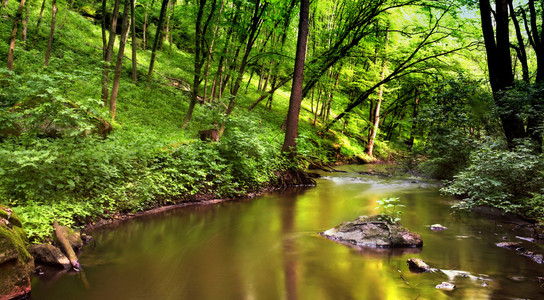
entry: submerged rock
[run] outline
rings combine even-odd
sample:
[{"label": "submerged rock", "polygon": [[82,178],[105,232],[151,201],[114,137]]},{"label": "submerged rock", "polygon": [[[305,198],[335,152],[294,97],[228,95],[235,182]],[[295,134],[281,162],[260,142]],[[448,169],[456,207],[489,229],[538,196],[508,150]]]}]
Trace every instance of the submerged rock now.
[{"label": "submerged rock", "polygon": [[405,248],[422,247],[423,242],[419,234],[410,232],[398,223],[392,224],[382,220],[380,216],[361,216],[352,222],[344,222],[338,226],[319,234],[329,239],[342,243],[360,247],[395,248]]},{"label": "submerged rock", "polygon": [[544,264],[544,255],[542,254],[533,252],[522,247],[522,244],[519,242],[503,242],[495,244],[499,247],[509,249],[515,251],[519,254],[529,258],[539,264]]},{"label": "submerged rock", "polygon": [[31,288],[31,275],[34,268],[34,263],[32,258],[26,249],[26,245],[27,241],[25,233],[21,226],[21,222],[17,215],[8,208],[4,206],[0,205],[0,299],[11,299],[23,297],[29,293]]},{"label": "submerged rock", "polygon": [[408,266],[410,270],[410,271],[418,273],[426,272],[430,272],[431,270],[430,266],[426,264],[423,260],[416,258],[411,258],[407,260]]}]

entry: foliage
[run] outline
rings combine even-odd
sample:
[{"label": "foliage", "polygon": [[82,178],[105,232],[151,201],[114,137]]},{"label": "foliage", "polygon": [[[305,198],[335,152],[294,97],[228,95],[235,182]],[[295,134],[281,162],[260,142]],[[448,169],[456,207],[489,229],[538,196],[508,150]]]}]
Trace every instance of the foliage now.
[{"label": "foliage", "polygon": [[[463,208],[469,208],[484,205],[500,208],[507,212],[521,213],[528,212],[533,215],[541,213],[544,209],[541,195],[534,193],[540,193],[544,187],[544,157],[533,153],[528,143],[522,143],[512,151],[503,150],[484,145],[480,149],[473,151],[470,157],[470,163],[466,169],[457,174],[449,185],[442,190],[446,193],[461,197],[462,201],[455,206]],[[530,196],[531,200],[527,201]]]},{"label": "foliage", "polygon": [[461,76],[443,84],[440,88],[440,92],[433,96],[432,102],[422,110],[418,123],[428,128],[428,141],[423,153],[429,159],[419,166],[420,171],[434,178],[443,179],[450,179],[467,165],[471,151],[476,148],[476,142],[481,139],[488,133],[493,133],[497,124],[492,121],[497,119],[490,113],[491,95],[481,87],[481,83]]},{"label": "foliage", "polygon": [[394,224],[399,223],[401,219],[402,211],[398,207],[404,207],[404,205],[400,204],[400,200],[397,196],[392,198],[384,198],[378,201],[377,202],[379,206],[375,208],[381,210],[380,216],[380,220],[387,222],[390,224]]}]

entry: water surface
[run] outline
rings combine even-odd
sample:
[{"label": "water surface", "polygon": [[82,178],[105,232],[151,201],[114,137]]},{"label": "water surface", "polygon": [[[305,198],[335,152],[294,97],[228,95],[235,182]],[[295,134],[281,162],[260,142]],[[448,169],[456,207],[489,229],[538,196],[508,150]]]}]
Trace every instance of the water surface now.
[{"label": "water surface", "polygon": [[[344,166],[345,173],[323,173],[316,188],[295,190],[273,193],[251,200],[236,201],[210,206],[186,208],[132,220],[114,228],[93,232],[95,242],[85,248],[80,258],[85,274],[66,274],[54,279],[33,278],[32,299],[289,299],[544,299],[544,289],[538,279],[544,276],[543,266],[512,251],[496,247],[495,243],[505,241],[521,241],[529,248],[543,251],[542,246],[517,239],[514,225],[494,221],[475,215],[452,214],[450,207],[453,200],[440,194],[437,183],[409,177],[383,177],[359,174],[355,172],[375,168],[382,169],[388,166]],[[321,237],[318,233],[361,215],[378,213],[376,201],[384,197],[399,197],[403,205],[402,225],[421,234],[424,241],[423,249],[410,251],[364,250],[352,249]],[[446,270],[416,275],[408,270],[406,260],[412,257],[421,258],[434,268]],[[434,287],[443,281],[453,282],[458,288],[452,292],[444,292]],[[437,222],[449,228],[445,232],[432,232],[428,226]],[[459,270],[471,273],[469,277],[458,276],[447,270]]]}]

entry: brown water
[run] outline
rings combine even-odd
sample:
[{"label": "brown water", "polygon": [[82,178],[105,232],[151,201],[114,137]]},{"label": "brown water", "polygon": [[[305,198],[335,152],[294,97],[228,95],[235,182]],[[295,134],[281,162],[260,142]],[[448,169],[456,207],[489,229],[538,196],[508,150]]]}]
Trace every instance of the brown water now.
[{"label": "brown water", "polygon": [[[187,208],[133,220],[111,229],[94,232],[95,243],[86,247],[80,258],[85,274],[64,274],[54,279],[33,278],[32,299],[289,299],[544,299],[544,288],[540,287],[539,276],[544,276],[544,267],[512,251],[496,247],[495,243],[505,240],[520,241],[512,225],[489,220],[475,215],[452,214],[450,198],[440,195],[436,183],[410,178],[384,178],[353,173],[330,173],[319,179],[317,188],[268,194],[257,199],[232,202],[211,206]],[[375,214],[376,201],[383,197],[399,197],[404,205],[402,222],[408,229],[421,233],[425,247],[413,252],[364,250],[358,251],[322,238],[318,233],[363,214]],[[474,277],[450,277],[444,272],[417,274],[409,272],[406,261],[410,257],[421,258],[434,268],[470,272]],[[443,281],[450,281],[458,287],[454,292],[444,292],[434,287]],[[383,168],[387,166],[344,166],[347,171]],[[442,223],[449,229],[441,232],[430,231],[429,224]],[[542,245],[522,241],[526,247],[544,252]]]}]

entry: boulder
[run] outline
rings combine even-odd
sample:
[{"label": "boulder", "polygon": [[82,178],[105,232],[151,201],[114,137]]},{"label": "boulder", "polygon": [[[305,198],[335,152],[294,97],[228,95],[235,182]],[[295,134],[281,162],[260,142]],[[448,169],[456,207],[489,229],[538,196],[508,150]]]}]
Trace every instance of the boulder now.
[{"label": "boulder", "polygon": [[393,248],[407,248],[422,247],[423,242],[419,234],[410,232],[398,223],[392,224],[386,221],[382,221],[382,216],[361,216],[352,222],[344,222],[338,226],[319,234],[329,239],[345,244],[352,245],[358,247]]},{"label": "boulder", "polygon": [[0,299],[11,299],[25,296],[30,292],[31,286],[31,276],[34,269],[34,262],[32,257],[26,249],[27,238],[25,233],[20,224],[20,220],[15,213],[3,205],[0,209]]},{"label": "boulder", "polygon": [[411,258],[407,260],[408,268],[409,266],[410,271],[417,273],[430,272],[431,270],[430,266],[426,264],[423,260],[416,258]]},{"label": "boulder", "polygon": [[53,266],[65,269],[71,268],[71,264],[69,260],[61,251],[61,250],[54,246],[49,244],[42,244],[38,245],[32,245],[29,247],[29,251],[34,257],[36,263],[39,263]]}]

